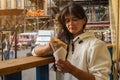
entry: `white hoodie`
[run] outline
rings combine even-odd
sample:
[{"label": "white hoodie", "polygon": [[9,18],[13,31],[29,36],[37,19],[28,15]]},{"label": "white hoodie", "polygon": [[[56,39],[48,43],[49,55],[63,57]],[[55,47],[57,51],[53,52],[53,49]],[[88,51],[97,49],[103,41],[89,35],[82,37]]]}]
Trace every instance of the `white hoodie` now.
[{"label": "white hoodie", "polygon": [[[74,38],[72,42],[74,42],[74,50],[72,53],[72,46],[71,44],[73,43],[70,43],[69,52],[67,59],[71,63],[78,68],[89,73],[93,74],[95,76],[96,80],[110,80],[109,75],[111,71],[111,59],[110,54],[107,48],[107,47],[104,42],[96,38],[95,39],[94,33],[86,32],[84,33],[79,35],[75,38]],[[71,75],[72,74],[66,73],[65,73],[63,77],[64,77],[64,80],[78,80],[78,79]],[[34,51],[34,48],[32,52],[33,56],[37,56]]]},{"label": "white hoodie", "polygon": [[[73,39],[74,45],[74,50],[72,53],[72,47],[71,43],[70,46],[69,53],[67,58],[73,65],[82,70],[90,73],[94,75],[96,79],[97,80],[110,80],[109,75],[111,71],[111,59],[110,54],[107,48],[107,47],[104,42],[96,38],[95,38],[94,34],[89,32],[85,32],[85,33],[79,35],[75,38]],[[78,80],[75,77],[68,73],[65,73],[64,78],[64,80]]]}]

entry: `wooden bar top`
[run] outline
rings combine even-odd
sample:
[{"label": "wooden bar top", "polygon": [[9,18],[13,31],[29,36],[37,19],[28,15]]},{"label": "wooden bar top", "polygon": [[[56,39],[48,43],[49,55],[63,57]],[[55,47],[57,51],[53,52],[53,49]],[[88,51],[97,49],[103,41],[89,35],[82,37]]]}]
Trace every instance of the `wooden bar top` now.
[{"label": "wooden bar top", "polygon": [[[9,74],[21,71],[27,69],[39,66],[47,65],[48,64],[54,62],[54,58],[52,57],[41,57],[29,56],[31,57],[26,57],[14,59],[8,60],[0,61],[0,76]],[[110,43],[106,43],[106,44],[108,48],[112,48],[112,44]]]},{"label": "wooden bar top", "polygon": [[0,61],[0,76],[9,74],[21,71],[27,69],[35,67],[40,66],[46,65],[53,62],[54,60],[54,58],[52,57],[39,57],[32,56],[28,57],[20,58],[8,60]]}]

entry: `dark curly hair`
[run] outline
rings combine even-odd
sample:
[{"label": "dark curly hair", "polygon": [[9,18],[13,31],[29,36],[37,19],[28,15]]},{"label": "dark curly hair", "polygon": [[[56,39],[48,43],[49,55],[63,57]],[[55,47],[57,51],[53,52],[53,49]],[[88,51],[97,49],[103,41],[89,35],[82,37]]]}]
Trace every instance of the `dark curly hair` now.
[{"label": "dark curly hair", "polygon": [[59,31],[58,38],[65,42],[65,43],[69,44],[70,40],[73,39],[73,36],[68,30],[65,23],[65,17],[67,14],[71,14],[80,19],[82,19],[86,18],[86,22],[83,26],[83,30],[84,30],[87,23],[87,18],[84,10],[82,6],[80,6],[82,5],[77,3],[77,2],[71,1],[73,2],[67,3],[69,4],[62,8],[62,9],[59,14],[58,19],[58,21],[61,25],[61,30]]}]

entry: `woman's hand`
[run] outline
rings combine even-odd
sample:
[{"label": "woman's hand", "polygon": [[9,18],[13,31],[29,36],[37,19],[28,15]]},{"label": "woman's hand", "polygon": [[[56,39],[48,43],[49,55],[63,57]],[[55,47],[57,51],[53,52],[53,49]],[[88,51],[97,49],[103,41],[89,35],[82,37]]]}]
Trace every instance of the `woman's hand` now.
[{"label": "woman's hand", "polygon": [[70,73],[71,74],[79,80],[95,80],[95,76],[90,73],[84,71],[79,69],[80,68],[78,68],[74,66],[68,61],[67,60],[65,61],[60,59],[56,59],[55,62],[57,69],[61,71],[63,73]]},{"label": "woman's hand", "polygon": [[65,50],[67,47],[67,46],[64,42],[57,38],[52,38],[50,42],[49,43],[53,50],[54,51],[56,51],[58,48],[63,47]]},{"label": "woman's hand", "polygon": [[65,61],[60,59],[56,59],[55,62],[57,69],[61,71],[63,73],[71,73],[71,72],[74,67],[73,66],[69,61],[65,60]]}]

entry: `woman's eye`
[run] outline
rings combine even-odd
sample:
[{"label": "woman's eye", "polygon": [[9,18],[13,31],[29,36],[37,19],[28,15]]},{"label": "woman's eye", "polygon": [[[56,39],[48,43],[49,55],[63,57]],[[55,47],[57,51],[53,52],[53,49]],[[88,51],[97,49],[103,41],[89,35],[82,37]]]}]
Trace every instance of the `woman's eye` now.
[{"label": "woman's eye", "polygon": [[80,19],[76,18],[72,18],[72,21],[78,21]]},{"label": "woman's eye", "polygon": [[78,21],[79,19],[75,17],[76,18],[69,19],[65,19],[65,23],[67,23],[71,21]]},{"label": "woman's eye", "polygon": [[69,19],[65,19],[65,23],[67,23],[71,21]]}]

